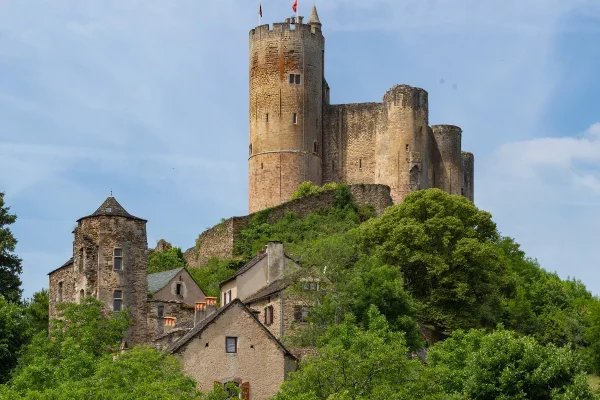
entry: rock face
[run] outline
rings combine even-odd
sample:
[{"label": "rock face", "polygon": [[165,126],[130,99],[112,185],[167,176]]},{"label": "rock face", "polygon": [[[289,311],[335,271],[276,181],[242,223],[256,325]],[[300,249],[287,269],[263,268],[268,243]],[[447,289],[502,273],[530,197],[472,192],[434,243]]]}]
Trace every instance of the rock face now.
[{"label": "rock face", "polygon": [[163,239],[160,239],[157,243],[157,244],[154,250],[157,251],[164,251],[172,248],[172,246],[170,243]]}]

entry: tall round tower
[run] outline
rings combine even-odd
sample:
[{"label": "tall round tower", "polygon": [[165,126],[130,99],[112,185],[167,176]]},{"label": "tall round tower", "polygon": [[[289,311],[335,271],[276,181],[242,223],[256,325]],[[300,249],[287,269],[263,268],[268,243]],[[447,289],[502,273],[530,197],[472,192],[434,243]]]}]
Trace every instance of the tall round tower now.
[{"label": "tall round tower", "polygon": [[452,125],[433,125],[432,128],[434,142],[431,147],[435,155],[432,164],[434,171],[433,186],[443,190],[452,195],[460,195],[463,184],[463,171],[462,166],[463,162],[461,150],[461,143],[462,131],[460,127]]},{"label": "tall round tower", "polygon": [[249,117],[250,123],[249,146],[249,209],[250,213],[288,201],[301,183],[308,180],[320,186],[322,179],[322,124],[324,65],[324,39],[316,10],[314,6],[308,24],[304,24],[302,17],[287,19],[282,23],[274,23],[272,29],[266,24],[251,30],[249,35],[250,49],[250,66],[249,70],[250,90]]},{"label": "tall round tower", "polygon": [[383,100],[384,108],[387,118],[387,128],[377,135],[376,142],[376,169],[375,183],[384,184],[390,187],[393,201],[397,204],[411,191],[428,188],[428,94],[425,90],[405,85],[396,85],[385,94]]}]

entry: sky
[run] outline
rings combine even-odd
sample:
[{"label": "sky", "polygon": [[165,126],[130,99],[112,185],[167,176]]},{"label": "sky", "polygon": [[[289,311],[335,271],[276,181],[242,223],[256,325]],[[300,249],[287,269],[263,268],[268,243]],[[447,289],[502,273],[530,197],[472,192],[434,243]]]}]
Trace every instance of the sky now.
[{"label": "sky", "polygon": [[[86,0],[0,0],[0,188],[18,221],[10,227],[19,241],[15,252],[23,259],[23,287],[26,298],[48,285],[47,273],[63,264],[72,255],[72,231],[78,218],[92,213],[112,193],[131,214],[147,219],[149,248],[162,238],[186,250],[202,231],[227,217],[247,214],[248,83],[248,34],[258,23],[258,0]],[[429,92],[430,124],[454,124],[463,128],[462,148],[475,154],[475,205],[491,214],[502,234],[516,239],[528,256],[536,258],[544,269],[582,281],[594,294],[600,295],[600,273],[597,244],[600,237],[600,4],[596,0],[315,0],[326,39],[325,71],[333,103],[380,101],[387,90],[399,83],[423,88]],[[279,22],[292,15],[292,0],[263,0],[263,23]],[[299,14],[308,17],[313,2],[299,0]]]}]

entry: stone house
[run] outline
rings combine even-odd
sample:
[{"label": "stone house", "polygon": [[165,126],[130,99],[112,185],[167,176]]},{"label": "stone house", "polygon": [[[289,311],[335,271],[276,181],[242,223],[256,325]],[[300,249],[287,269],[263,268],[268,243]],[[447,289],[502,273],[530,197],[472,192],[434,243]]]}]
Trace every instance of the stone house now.
[{"label": "stone house", "polygon": [[198,388],[203,391],[211,391],[215,384],[225,385],[231,381],[242,389],[242,399],[265,400],[276,394],[289,373],[296,370],[298,360],[286,348],[257,318],[254,312],[238,299],[234,299],[224,306],[214,312],[190,330],[182,337],[167,348],[168,352],[179,357],[183,365],[184,372],[198,382]]},{"label": "stone house", "polygon": [[147,275],[148,289],[148,311],[147,316],[148,338],[150,340],[165,333],[164,328],[164,317],[169,317],[175,319],[176,324],[186,324],[193,323],[195,314],[195,304],[201,302],[206,302],[206,295],[194,280],[185,267]]},{"label": "stone house", "polygon": [[289,255],[285,254],[283,242],[269,242],[264,250],[242,267],[231,277],[220,284],[221,298],[221,304],[226,305],[234,300],[238,299],[251,309],[259,320],[264,324],[274,336],[281,340],[285,334],[293,330],[296,326],[304,324],[310,308],[309,296],[303,295],[302,291],[316,291],[320,286],[319,278],[315,278],[313,274],[306,275],[302,269]]}]

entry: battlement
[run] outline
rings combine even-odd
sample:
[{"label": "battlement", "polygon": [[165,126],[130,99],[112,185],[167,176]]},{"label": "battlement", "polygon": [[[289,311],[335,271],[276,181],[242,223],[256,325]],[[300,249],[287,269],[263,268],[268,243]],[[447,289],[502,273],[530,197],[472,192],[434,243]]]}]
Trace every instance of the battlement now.
[{"label": "battlement", "polygon": [[389,107],[390,105],[395,106],[399,106],[417,109],[428,110],[428,92],[423,89],[406,85],[400,84],[394,86],[386,92],[383,98],[383,103]]},{"label": "battlement", "polygon": [[266,24],[258,26],[249,31],[250,40],[262,40],[268,38],[274,38],[289,35],[293,32],[301,32],[305,35],[317,35],[322,37],[321,27],[317,24],[304,24],[302,16],[291,18],[286,18],[283,22],[273,23],[272,25]]},{"label": "battlement", "polygon": [[442,135],[460,137],[462,134],[462,130],[460,127],[453,125],[432,125],[431,128],[434,135]]}]

